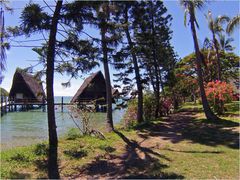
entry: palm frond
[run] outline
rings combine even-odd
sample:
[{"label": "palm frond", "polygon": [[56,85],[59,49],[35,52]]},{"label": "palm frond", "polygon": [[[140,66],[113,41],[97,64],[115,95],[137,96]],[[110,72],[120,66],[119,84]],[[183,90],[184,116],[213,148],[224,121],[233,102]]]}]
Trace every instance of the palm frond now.
[{"label": "palm frond", "polygon": [[10,12],[11,14],[13,11],[13,9],[8,5],[10,1],[6,0],[0,0],[0,3],[1,5],[5,10]]},{"label": "palm frond", "polygon": [[213,49],[213,45],[212,41],[208,38],[206,37],[204,40],[203,45],[203,49]]},{"label": "palm frond", "polygon": [[203,0],[190,0],[193,1],[194,6],[196,9],[200,9],[204,8],[205,2],[207,1]]},{"label": "palm frond", "polygon": [[226,22],[229,22],[230,20],[231,19],[227,16],[225,15],[221,15],[217,17],[216,20],[217,25],[218,24],[222,24]]},{"label": "palm frond", "polygon": [[239,25],[240,21],[240,15],[235,16],[233,19],[230,20],[228,25],[227,26],[227,31],[226,29],[227,33],[232,34],[235,28]]},{"label": "palm frond", "polygon": [[206,1],[204,0],[180,0],[180,5],[186,9],[191,3],[194,7],[194,8],[198,9],[202,9],[203,8]]},{"label": "palm frond", "polygon": [[221,50],[226,51],[230,51],[234,50],[234,48],[231,44],[232,41],[233,43],[234,39],[232,38],[226,38],[226,36],[222,34],[219,34],[219,45]]},{"label": "palm frond", "polygon": [[189,14],[191,10],[192,13],[190,14],[194,15],[194,21],[196,25],[197,28],[199,28],[198,22],[197,21],[195,17],[195,9],[200,9],[204,7],[205,1],[206,0],[180,0],[180,5],[185,9],[184,14],[184,24],[186,27],[187,16],[188,12]]},{"label": "palm frond", "polygon": [[185,9],[184,14],[184,26],[188,25],[187,24],[187,19],[188,9]]}]

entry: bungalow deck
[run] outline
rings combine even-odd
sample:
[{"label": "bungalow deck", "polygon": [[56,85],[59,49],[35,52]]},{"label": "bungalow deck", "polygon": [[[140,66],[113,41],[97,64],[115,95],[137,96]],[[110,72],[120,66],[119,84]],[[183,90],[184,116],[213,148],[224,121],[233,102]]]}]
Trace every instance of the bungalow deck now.
[{"label": "bungalow deck", "polygon": [[[19,102],[20,101],[14,101],[14,100],[2,97],[1,100],[0,106],[1,110],[1,116],[9,112],[12,112],[17,111],[17,106],[20,106],[22,110],[26,111],[27,110],[31,109],[30,107],[34,106],[38,106],[43,109],[41,110],[44,111],[45,111],[47,104],[47,102],[39,102],[29,101],[29,99],[23,99]],[[54,103],[55,106],[60,106],[61,108],[61,112],[63,112],[63,106],[75,105],[77,104],[71,103],[64,103],[63,98],[62,96],[62,99],[60,103]]]}]

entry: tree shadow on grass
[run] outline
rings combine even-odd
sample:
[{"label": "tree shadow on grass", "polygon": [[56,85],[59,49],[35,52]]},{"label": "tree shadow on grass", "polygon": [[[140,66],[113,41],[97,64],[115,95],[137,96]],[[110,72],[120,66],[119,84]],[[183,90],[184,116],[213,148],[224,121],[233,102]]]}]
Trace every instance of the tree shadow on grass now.
[{"label": "tree shadow on grass", "polygon": [[123,159],[122,163],[125,170],[124,175],[120,178],[127,179],[182,179],[185,177],[183,176],[178,174],[172,173],[167,173],[163,172],[163,169],[169,167],[165,164],[161,163],[162,158],[163,159],[167,161],[171,161],[170,159],[165,156],[158,153],[148,148],[140,146],[136,141],[130,140],[120,132],[119,131],[115,131],[115,133],[119,135],[126,144],[126,152],[124,156],[121,158]]},{"label": "tree shadow on grass", "polygon": [[10,171],[9,176],[8,178],[11,179],[30,179],[31,178],[30,174],[26,173],[21,173],[14,171]]},{"label": "tree shadow on grass", "polygon": [[194,143],[197,143],[210,146],[224,145],[225,146],[234,149],[239,149],[239,133],[231,129],[237,127],[238,127],[239,123],[223,119],[215,122],[207,120],[203,120],[195,119],[197,118],[193,115],[197,114],[193,112],[182,112],[184,113],[179,113],[171,115],[168,119],[144,129],[137,129],[141,132],[140,136],[144,137],[158,136],[165,140],[169,140],[173,143],[178,143],[184,140],[190,140]]},{"label": "tree shadow on grass", "polygon": [[207,124],[211,124],[220,127],[218,128],[231,127],[238,127],[239,125],[239,123],[229,120],[222,119],[218,121],[213,121],[206,119],[199,119],[200,121]]},{"label": "tree shadow on grass", "polygon": [[189,151],[177,150],[169,148],[164,148],[164,150],[172,151],[173,152],[188,153],[193,154],[191,153],[197,154],[195,153],[203,154],[201,153],[206,154],[221,154],[225,152],[223,151]]},{"label": "tree shadow on grass", "polygon": [[69,157],[73,159],[77,159],[87,156],[88,152],[86,150],[79,148],[74,148],[76,149],[71,149],[63,151],[64,154]]},{"label": "tree shadow on grass", "polygon": [[181,175],[173,173],[166,173],[162,171],[169,166],[160,161],[172,161],[166,157],[150,149],[145,147],[141,147],[136,141],[130,140],[119,131],[114,132],[126,143],[125,148],[125,152],[121,155],[115,155],[108,153],[100,157],[96,157],[95,160],[81,168],[77,169],[80,174],[70,178],[74,178],[89,178],[85,176],[88,176],[94,179],[104,178],[111,179],[150,179],[148,178],[155,179],[181,179],[185,178]]},{"label": "tree shadow on grass", "polygon": [[38,171],[45,172],[46,174],[47,170],[47,166],[48,164],[47,160],[43,159],[39,159],[34,161],[34,165],[35,165]]}]

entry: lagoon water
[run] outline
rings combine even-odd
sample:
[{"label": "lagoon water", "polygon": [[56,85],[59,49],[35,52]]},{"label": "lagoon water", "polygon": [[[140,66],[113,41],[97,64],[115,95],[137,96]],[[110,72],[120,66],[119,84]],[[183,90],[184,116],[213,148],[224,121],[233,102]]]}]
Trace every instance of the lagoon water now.
[{"label": "lagoon water", "polygon": [[[42,109],[36,109],[31,111],[23,112],[10,112],[3,116],[2,115],[0,123],[1,129],[1,150],[7,149],[19,146],[23,146],[32,144],[40,142],[44,140],[47,140],[48,136],[48,132],[47,113],[40,110]],[[70,117],[68,112],[69,112],[68,108],[64,106],[64,110],[62,113],[60,107],[55,107],[56,112],[55,117],[56,115],[56,120],[58,136],[62,136],[71,128],[76,126],[73,121]],[[99,126],[103,126],[105,122],[106,113],[94,113],[92,125],[95,127]],[[114,124],[119,123],[125,111],[124,108],[120,110],[114,110],[113,113]],[[71,97],[64,97],[64,102],[70,102]],[[55,97],[55,102],[61,102],[61,97]]]}]

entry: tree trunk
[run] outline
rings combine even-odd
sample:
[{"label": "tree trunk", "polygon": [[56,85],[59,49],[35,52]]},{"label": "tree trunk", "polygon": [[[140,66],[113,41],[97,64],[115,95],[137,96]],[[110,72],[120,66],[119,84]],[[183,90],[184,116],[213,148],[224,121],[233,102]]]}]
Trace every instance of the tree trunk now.
[{"label": "tree trunk", "polygon": [[[160,82],[159,77],[158,64],[156,54],[155,36],[155,34],[154,19],[154,15],[152,11],[151,15],[151,19],[152,23],[151,21],[152,36],[153,46],[152,45],[153,49],[153,58],[154,68],[154,72],[156,80],[156,91],[154,92],[155,96],[155,101],[156,105],[155,110],[155,118],[158,118],[159,117],[160,101],[159,103],[160,99]],[[152,5],[151,8],[153,8]]]},{"label": "tree trunk", "polygon": [[101,27],[101,39],[103,55],[103,62],[105,77],[106,88],[106,92],[107,110],[107,118],[106,123],[107,129],[109,132],[114,131],[112,115],[112,90],[110,78],[108,63],[108,55],[107,44],[105,36],[106,32],[106,28],[105,27]]},{"label": "tree trunk", "polygon": [[159,70],[159,79],[161,88],[162,92],[161,90],[163,96],[165,96],[164,86],[163,83],[161,74],[161,70],[159,68],[158,72]]},{"label": "tree trunk", "polygon": [[[220,82],[221,80],[221,65],[219,53],[219,49],[218,46],[217,41],[214,30],[212,30],[213,39],[214,43],[214,47],[216,52],[217,61],[217,65],[218,73],[217,72],[218,77],[217,77]],[[220,108],[218,112],[218,115],[220,115],[224,113],[224,104],[222,100],[221,100],[217,103],[219,103],[219,106]]]},{"label": "tree trunk", "polygon": [[220,82],[221,80],[221,67],[220,60],[219,51],[217,43],[217,39],[216,38],[215,33],[216,32],[212,31],[213,38],[214,46],[216,52],[217,62],[218,76],[219,77],[217,77]]},{"label": "tree trunk", "polygon": [[174,110],[177,110],[179,107],[178,97],[176,97],[174,90],[173,92],[173,102]]},{"label": "tree trunk", "polygon": [[196,68],[198,77],[198,81],[200,90],[201,97],[204,111],[207,119],[212,120],[217,120],[219,119],[212,111],[209,106],[205,92],[203,81],[202,70],[201,63],[201,59],[199,47],[197,39],[197,36],[195,26],[195,20],[194,9],[193,4],[191,8],[190,6],[190,20],[191,28],[194,44],[196,59],[195,64],[196,62]]},{"label": "tree trunk", "polygon": [[58,179],[60,178],[58,168],[58,151],[57,153],[58,147],[58,139],[57,135],[55,118],[54,101],[54,92],[53,88],[54,74],[54,68],[55,48],[56,40],[57,26],[61,8],[62,6],[62,1],[57,1],[57,2],[54,14],[52,20],[49,39],[47,54],[47,66],[46,77],[47,99],[48,121],[49,141],[48,163],[48,175],[49,179]]},{"label": "tree trunk", "polygon": [[[128,26],[125,29],[126,36],[127,38],[131,53],[133,61],[134,68],[136,81],[137,85],[138,101],[137,118],[138,123],[141,123],[143,120],[143,96],[141,80],[139,71],[138,62],[136,55],[134,52],[133,47],[133,42],[132,42]],[[128,9],[126,6],[125,11],[125,23],[128,24]]]},{"label": "tree trunk", "polygon": [[159,116],[160,102],[160,92],[159,87],[158,85],[157,91],[154,92],[156,100],[155,98],[156,105],[155,108],[155,118],[158,118]]}]

